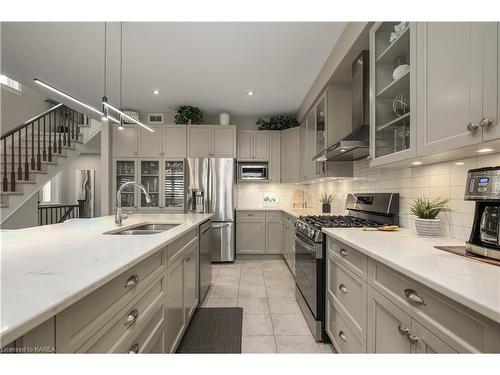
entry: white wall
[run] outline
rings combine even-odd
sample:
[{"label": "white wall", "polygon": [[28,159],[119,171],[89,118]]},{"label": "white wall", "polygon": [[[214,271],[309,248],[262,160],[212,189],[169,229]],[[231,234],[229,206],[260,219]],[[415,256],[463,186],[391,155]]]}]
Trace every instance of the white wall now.
[{"label": "white wall", "polygon": [[[40,95],[36,92],[28,87],[23,85],[23,91],[22,95],[16,93],[9,89],[2,86],[1,90],[1,98],[0,103],[1,111],[1,126],[1,134],[4,134],[8,131],[20,125],[35,116],[45,111],[50,108],[49,104],[45,102],[45,97]],[[14,79],[16,77],[10,77]]]},{"label": "white wall", "polygon": [[31,198],[24,204],[4,222],[0,225],[2,229],[17,229],[31,227],[38,225],[38,194],[36,194]]}]

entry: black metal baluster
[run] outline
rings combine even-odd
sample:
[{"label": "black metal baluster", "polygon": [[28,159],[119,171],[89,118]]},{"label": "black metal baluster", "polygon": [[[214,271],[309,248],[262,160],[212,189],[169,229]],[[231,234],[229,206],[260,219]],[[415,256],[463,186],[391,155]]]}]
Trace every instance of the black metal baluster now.
[{"label": "black metal baluster", "polygon": [[77,122],[75,131],[76,135],[76,140],[80,141],[80,124],[83,124],[83,118],[81,113],[78,113],[78,117],[79,121]]},{"label": "black metal baluster", "polygon": [[31,146],[32,144],[31,151],[32,151],[31,156],[31,169],[34,170],[35,170],[36,166],[35,161],[34,144],[35,144],[34,129],[34,123],[32,123],[31,126],[32,131],[31,132]]},{"label": "black metal baluster", "polygon": [[3,156],[4,172],[2,188],[3,191],[7,191],[8,189],[7,169],[7,148],[6,137],[3,141],[4,145],[3,149],[4,153]]},{"label": "black metal baluster", "polygon": [[67,110],[65,107],[63,110],[63,117],[62,121],[63,127],[62,125],[63,137],[63,145],[66,146],[67,144],[67,133],[66,129],[67,117]]},{"label": "black metal baluster", "polygon": [[67,121],[68,125],[67,130],[67,146],[70,147],[71,147],[71,143],[72,125],[73,127],[71,115],[72,110],[68,108],[67,113]]},{"label": "black metal baluster", "polygon": [[63,116],[62,107],[61,110],[59,112],[59,117],[58,136],[58,153],[61,154],[62,154],[62,142],[61,135],[63,123]]},{"label": "black metal baluster", "polygon": [[22,136],[21,129],[18,132],[18,179],[21,180],[23,179],[22,162],[21,136],[21,134]]},{"label": "black metal baluster", "polygon": [[72,112],[73,115],[71,121],[72,119],[71,132],[71,137],[74,141],[75,139],[75,128],[76,124],[75,117],[75,112],[73,109]]},{"label": "black metal baluster", "polygon": [[43,210],[45,211],[45,226],[48,222],[48,211],[47,209]]},{"label": "black metal baluster", "polygon": [[24,179],[27,180],[29,179],[29,167],[28,160],[29,156],[28,147],[28,127],[27,125],[25,132],[25,166],[24,175],[25,173]]},{"label": "black metal baluster", "polygon": [[43,119],[43,130],[42,134],[43,138],[43,148],[42,159],[43,161],[47,161],[46,143],[46,116],[44,116]]},{"label": "black metal baluster", "polygon": [[41,119],[37,120],[37,170],[40,171],[41,169],[41,165],[40,140],[40,120]]},{"label": "black metal baluster", "polygon": [[11,159],[11,191],[15,191],[16,184],[15,165],[15,145],[14,134],[12,134],[11,137],[12,138],[11,149],[12,154]]},{"label": "black metal baluster", "polygon": [[54,141],[53,146],[54,153],[58,153],[57,136],[57,111],[54,111],[53,116],[53,143]]},{"label": "black metal baluster", "polygon": [[52,115],[50,112],[48,115],[48,161],[51,162],[52,160],[52,138],[51,140],[52,134]]}]

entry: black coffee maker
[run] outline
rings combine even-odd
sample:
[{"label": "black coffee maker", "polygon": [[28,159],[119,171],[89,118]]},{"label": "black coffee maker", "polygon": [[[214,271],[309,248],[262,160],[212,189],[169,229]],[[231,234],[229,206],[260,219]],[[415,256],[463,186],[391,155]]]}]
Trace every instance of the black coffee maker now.
[{"label": "black coffee maker", "polygon": [[500,259],[500,166],[469,170],[465,194],[465,200],[475,201],[475,210],[473,224],[471,234],[469,239],[466,243],[466,250],[470,252],[491,258]]}]

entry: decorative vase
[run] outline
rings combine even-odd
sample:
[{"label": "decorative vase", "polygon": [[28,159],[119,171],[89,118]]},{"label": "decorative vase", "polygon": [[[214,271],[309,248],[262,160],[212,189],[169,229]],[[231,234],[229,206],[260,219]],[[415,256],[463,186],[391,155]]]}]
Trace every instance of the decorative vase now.
[{"label": "decorative vase", "polygon": [[323,203],[322,206],[322,213],[330,213],[331,211],[331,204],[329,203]]},{"label": "decorative vase", "polygon": [[230,115],[226,113],[221,113],[219,116],[220,121],[220,125],[224,125],[225,126],[229,125],[230,121]]},{"label": "decorative vase", "polygon": [[440,219],[427,219],[415,218],[415,227],[418,235],[423,236],[438,236],[440,232],[441,228],[441,223]]}]

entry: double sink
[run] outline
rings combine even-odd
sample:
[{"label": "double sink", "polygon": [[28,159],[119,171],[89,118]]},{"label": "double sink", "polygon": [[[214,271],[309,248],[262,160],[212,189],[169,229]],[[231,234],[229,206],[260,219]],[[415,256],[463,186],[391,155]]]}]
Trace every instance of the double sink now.
[{"label": "double sink", "polygon": [[104,234],[119,235],[148,235],[161,233],[169,230],[181,224],[152,223],[148,223],[146,224],[138,224],[134,226],[122,229],[123,230],[113,231]]}]

